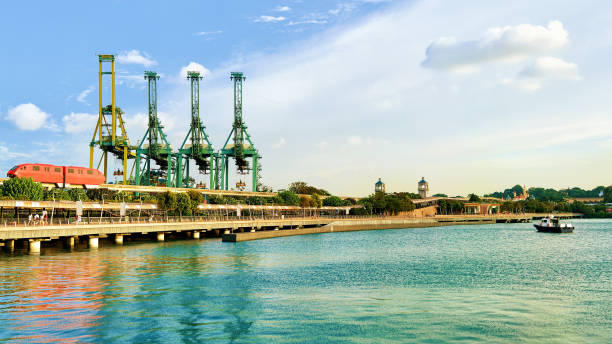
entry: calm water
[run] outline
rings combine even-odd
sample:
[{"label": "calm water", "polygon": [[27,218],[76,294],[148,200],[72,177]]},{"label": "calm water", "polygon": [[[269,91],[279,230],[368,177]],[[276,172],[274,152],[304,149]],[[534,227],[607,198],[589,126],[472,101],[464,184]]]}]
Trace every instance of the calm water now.
[{"label": "calm water", "polygon": [[323,234],[230,244],[217,241],[183,241],[103,247],[96,251],[67,252],[47,250],[40,256],[0,255],[0,342],[137,342],[278,343],[350,343],[461,342],[612,343],[612,221],[584,220],[575,222],[578,228],[574,234],[556,234],[536,233],[530,224],[451,227]]}]

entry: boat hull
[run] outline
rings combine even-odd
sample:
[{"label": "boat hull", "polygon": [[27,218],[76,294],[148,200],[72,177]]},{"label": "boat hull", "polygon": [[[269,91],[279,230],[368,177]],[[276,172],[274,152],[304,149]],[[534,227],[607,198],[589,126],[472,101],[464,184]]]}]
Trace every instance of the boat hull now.
[{"label": "boat hull", "polygon": [[554,226],[541,226],[537,224],[534,224],[534,225],[538,232],[562,233],[572,233],[575,227],[571,226],[560,227]]}]

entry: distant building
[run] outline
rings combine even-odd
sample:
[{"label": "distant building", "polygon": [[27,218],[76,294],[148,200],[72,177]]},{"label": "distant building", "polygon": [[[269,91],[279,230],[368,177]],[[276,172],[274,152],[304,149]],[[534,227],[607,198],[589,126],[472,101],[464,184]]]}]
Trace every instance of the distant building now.
[{"label": "distant building", "polygon": [[524,185],[523,188],[523,192],[521,195],[517,195],[516,192],[513,192],[513,201],[527,200],[529,197],[530,196],[528,191],[526,187]]},{"label": "distant building", "polygon": [[385,182],[384,184],[381,180],[381,178],[379,178],[378,182],[375,183],[375,193],[380,192],[385,192]]},{"label": "distant building", "polygon": [[421,181],[418,182],[418,192],[420,197],[423,198],[423,199],[428,197],[429,188],[428,184],[429,183],[425,181],[424,177],[422,177]]}]

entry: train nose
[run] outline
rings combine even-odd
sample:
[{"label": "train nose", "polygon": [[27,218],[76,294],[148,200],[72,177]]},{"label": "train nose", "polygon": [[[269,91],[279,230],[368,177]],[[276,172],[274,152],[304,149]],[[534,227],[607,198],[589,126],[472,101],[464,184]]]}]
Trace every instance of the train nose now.
[{"label": "train nose", "polygon": [[10,171],[7,173],[7,177],[11,178],[15,177],[15,173],[14,171]]}]

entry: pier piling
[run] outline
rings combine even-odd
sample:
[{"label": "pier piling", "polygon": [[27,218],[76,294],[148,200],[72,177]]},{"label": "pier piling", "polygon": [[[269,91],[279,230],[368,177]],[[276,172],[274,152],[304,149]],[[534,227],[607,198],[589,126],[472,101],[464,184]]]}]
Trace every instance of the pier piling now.
[{"label": "pier piling", "polygon": [[90,236],[88,242],[89,248],[98,248],[99,246],[99,239],[98,237]]}]

